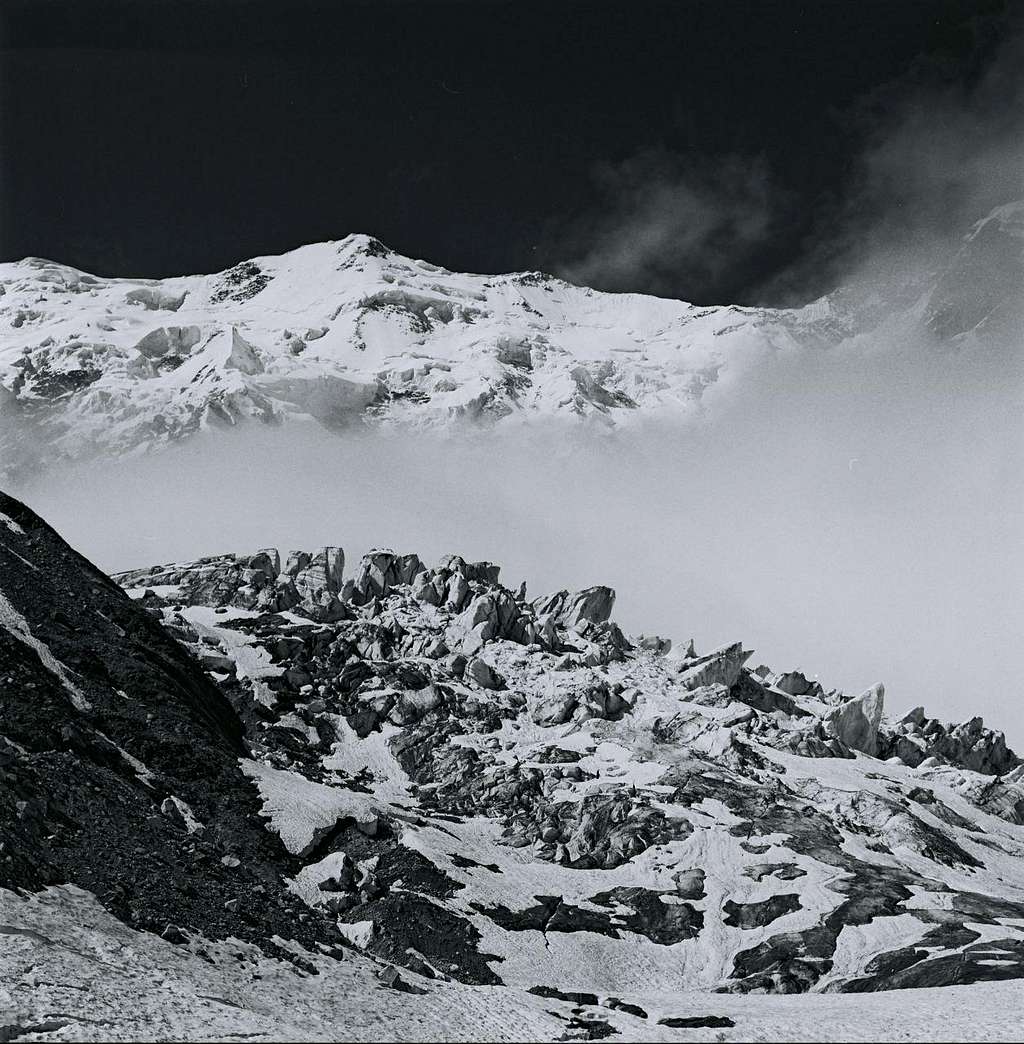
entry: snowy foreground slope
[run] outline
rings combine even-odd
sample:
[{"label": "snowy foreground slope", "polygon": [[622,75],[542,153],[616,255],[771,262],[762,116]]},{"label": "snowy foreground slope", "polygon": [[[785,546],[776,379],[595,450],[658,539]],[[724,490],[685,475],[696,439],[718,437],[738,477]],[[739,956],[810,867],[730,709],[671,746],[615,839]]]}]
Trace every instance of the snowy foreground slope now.
[{"label": "snowy foreground slope", "polygon": [[615,593],[604,587],[534,597],[501,584],[497,566],[450,557],[431,567],[414,556],[375,551],[347,571],[341,548],[282,556],[272,550],[150,568],[116,577],[130,597],[76,554],[28,508],[0,495],[0,1026],[10,1039],[208,1038],[287,1039],[1014,1039],[1024,974],[1024,766],[981,721],[946,726],[917,709],[898,720],[886,716],[881,685],[851,698],[792,672],[756,666],[739,644],[706,653],[653,636],[627,636],[611,621]]},{"label": "snowy foreground slope", "polygon": [[897,343],[922,334],[960,345],[989,335],[1018,337],[1024,293],[1023,204],[1002,207],[973,228],[950,259],[912,279],[849,287],[798,310],[699,306],[641,295],[601,293],[534,272],[493,276],[454,273],[424,261],[406,259],[365,234],[302,247],[280,256],[255,258],[213,275],[151,280],[100,277],[34,257],[0,267],[0,473],[66,458],[139,452],[180,440],[201,429],[305,421],[336,432],[381,425],[444,428],[536,417],[588,418],[604,425],[630,424],[638,418],[687,416],[700,408],[709,388],[741,379],[751,365],[777,354],[819,350],[885,325],[885,339]]},{"label": "snowy foreground slope", "polygon": [[[1019,1041],[1021,1011],[1024,1006],[1024,981],[855,995],[829,994],[782,996],[644,992],[630,997],[650,1014],[646,1020],[607,1006],[581,1006],[504,987],[468,986],[436,980],[422,982],[423,993],[411,994],[382,988],[371,963],[355,957],[342,961],[312,957],[319,975],[299,974],[291,964],[266,959],[257,949],[230,942],[169,946],[154,936],[134,931],[105,912],[93,899],[71,886],[24,897],[2,892],[6,920],[0,993],[0,1027],[19,1026],[18,1040],[227,1040],[282,1041],[586,1040],[605,1033],[612,1041]],[[665,1018],[687,1025],[661,1025]]]}]

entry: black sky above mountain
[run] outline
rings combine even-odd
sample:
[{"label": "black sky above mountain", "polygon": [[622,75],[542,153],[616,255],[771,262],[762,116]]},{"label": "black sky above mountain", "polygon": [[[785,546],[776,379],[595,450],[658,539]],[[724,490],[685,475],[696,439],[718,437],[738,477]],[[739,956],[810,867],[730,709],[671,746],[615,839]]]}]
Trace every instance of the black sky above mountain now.
[{"label": "black sky above mountain", "polygon": [[[609,3],[399,2],[95,0],[9,0],[2,6],[0,257],[47,256],[102,274],[165,275],[222,269],[242,258],[366,230],[402,252],[459,269],[485,272],[541,268],[607,288],[640,290],[702,301],[767,301],[782,296],[783,276],[843,211],[863,174],[859,163],[872,122],[924,83],[963,89],[983,74],[1007,28],[1013,6],[1001,0],[869,0],[809,3],[738,0]],[[825,266],[801,279],[800,294],[824,292],[835,272]]]}]

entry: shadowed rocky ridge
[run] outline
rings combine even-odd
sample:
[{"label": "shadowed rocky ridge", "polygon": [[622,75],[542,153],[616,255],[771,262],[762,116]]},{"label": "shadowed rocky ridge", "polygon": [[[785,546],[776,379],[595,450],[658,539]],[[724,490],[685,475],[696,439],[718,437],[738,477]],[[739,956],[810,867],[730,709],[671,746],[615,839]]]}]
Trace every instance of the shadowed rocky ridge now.
[{"label": "shadowed rocky ridge", "polygon": [[0,494],[0,887],[37,889],[52,883],[72,882],[96,894],[108,909],[131,925],[180,940],[187,931],[267,942],[276,934],[310,944],[335,934],[289,894],[282,880],[291,862],[278,840],[261,828],[258,798],[238,764],[247,751],[243,727],[228,701],[194,658],[159,622],[130,602],[119,587],[72,550],[49,526],[17,501]]}]

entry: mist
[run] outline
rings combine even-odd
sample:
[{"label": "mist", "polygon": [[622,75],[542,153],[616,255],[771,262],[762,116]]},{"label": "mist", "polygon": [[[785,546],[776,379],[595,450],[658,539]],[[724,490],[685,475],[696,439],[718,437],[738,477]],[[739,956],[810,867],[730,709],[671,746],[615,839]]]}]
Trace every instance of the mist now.
[{"label": "mist", "polygon": [[600,209],[572,222],[560,222],[550,248],[556,273],[572,282],[616,292],[641,291],[675,298],[683,287],[687,300],[727,300],[763,263],[764,246],[778,231],[781,217],[792,196],[773,180],[764,156],[726,155],[712,158],[649,148],[617,164],[601,163],[591,174],[603,201]]},{"label": "mist", "polygon": [[1024,197],[1024,19],[1018,11],[998,20],[997,44],[979,22],[969,72],[923,56],[901,74],[833,112],[834,132],[852,147],[842,180],[812,196],[799,189],[792,171],[785,173],[777,157],[741,148],[717,154],[660,146],[645,148],[621,160],[596,164],[589,175],[600,201],[588,211],[553,223],[545,250],[550,269],[565,278],[605,290],[645,292],[706,304],[731,303],[797,308],[840,287],[858,285],[868,292],[930,273],[977,221],[999,205]]},{"label": "mist", "polygon": [[758,661],[819,676],[824,685],[857,692],[878,680],[886,682],[889,713],[901,714],[918,704],[948,721],[980,714],[1023,747],[1024,735],[1012,658],[1023,632],[1024,488],[1019,467],[1024,441],[1020,352],[951,352],[912,338],[898,344],[880,334],[814,353],[768,356],[743,381],[709,392],[704,417],[689,424],[649,423],[609,430],[551,422],[503,425],[471,435],[386,434],[334,436],[312,426],[248,427],[231,434],[202,436],[175,449],[127,461],[53,469],[15,490],[81,551],[107,571],[266,546],[288,549],[340,543],[352,569],[365,550],[386,545],[433,561],[446,552],[499,562],[506,585],[526,580],[532,594],[605,582],[618,590],[615,617],[627,630],[695,640],[699,650],[741,638]]},{"label": "mist", "polygon": [[1018,10],[1006,18],[994,44],[981,33],[970,74],[952,73],[939,62],[919,62],[903,77],[878,87],[837,117],[847,135],[861,143],[842,191],[815,201],[811,223],[792,262],[771,273],[750,291],[753,300],[794,307],[841,286],[859,285],[870,292],[896,281],[912,282],[938,270],[974,224],[998,206],[1024,198],[1024,22]]}]

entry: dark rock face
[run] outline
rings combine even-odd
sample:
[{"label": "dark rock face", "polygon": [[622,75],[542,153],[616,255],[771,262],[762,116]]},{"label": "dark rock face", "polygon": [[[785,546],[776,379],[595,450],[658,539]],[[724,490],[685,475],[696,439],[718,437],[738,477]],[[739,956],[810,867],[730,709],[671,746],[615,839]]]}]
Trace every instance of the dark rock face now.
[{"label": "dark rock face", "polygon": [[[69,548],[55,532],[24,506],[0,494],[0,512],[10,523],[0,526],[0,768],[0,887],[31,888],[68,881],[94,892],[108,909],[134,926],[160,933],[171,923],[210,935],[265,941],[275,934],[310,944],[333,935],[330,926],[307,914],[283,885],[281,876],[292,864],[278,842],[259,827],[257,798],[236,760],[246,751],[242,726],[230,704],[193,657],[148,614],[128,600],[120,588]],[[188,813],[169,815],[162,810],[167,801]]]},{"label": "dark rock face", "polygon": [[642,888],[624,887],[596,894],[586,901],[593,906],[604,907],[609,910],[594,910],[567,903],[559,896],[534,896],[537,904],[520,911],[512,911],[501,905],[490,908],[477,905],[477,909],[507,930],[516,931],[535,930],[545,935],[549,932],[591,932],[617,939],[627,933],[642,936],[654,943],[668,946],[697,936],[703,925],[703,913],[687,903],[668,905],[660,899],[661,893]]},{"label": "dark rock face", "polygon": [[536,905],[515,912],[502,905],[487,908],[478,904],[477,909],[505,929],[511,931],[538,931],[545,935],[550,931],[563,933],[588,932],[605,935],[611,938],[620,938],[619,933],[610,916],[602,911],[593,911],[566,903],[558,896],[535,896]]},{"label": "dark rock face", "polygon": [[934,758],[987,775],[1004,775],[1022,764],[1021,759],[1007,748],[1004,733],[984,727],[983,719],[977,717],[958,725],[944,725],[935,719],[927,719],[922,708],[915,708],[883,736],[881,753],[888,757],[895,756],[914,768],[928,758]]},{"label": "dark rock face", "polygon": [[[592,896],[590,902],[619,909],[617,922],[630,931],[644,936],[652,942],[662,945],[670,945],[697,937],[704,923],[704,914],[689,903],[664,902],[661,893],[640,887],[619,887]],[[668,893],[674,900],[677,893]]]},{"label": "dark rock face", "polygon": [[817,684],[810,681],[799,671],[792,671],[781,675],[775,684],[778,689],[791,696],[802,696],[810,694],[815,690]]},{"label": "dark rock face", "polygon": [[400,893],[384,895],[349,912],[346,921],[370,920],[379,931],[367,950],[374,955],[415,970],[415,961],[410,961],[410,950],[420,953],[436,968],[458,981],[476,985],[501,984],[502,980],[487,962],[501,961],[498,956],[479,952],[479,931],[462,917],[421,895]]},{"label": "dark rock face", "polygon": [[723,906],[724,922],[730,926],[748,929],[758,927],[762,927],[783,916],[801,908],[799,896],[795,894],[777,894],[766,900],[742,904],[727,900]]},{"label": "dark rock face", "polygon": [[883,955],[866,967],[867,976],[842,983],[840,992],[873,992],[881,990],[918,988],[969,984],[974,982],[1016,979],[1024,977],[1024,947],[1019,937],[969,945],[958,954],[931,956],[928,951],[909,947]]},{"label": "dark rock face", "polygon": [[673,1028],[729,1028],[735,1026],[735,1021],[725,1016],[707,1015],[709,1016],[667,1017],[659,1020],[658,1024]]}]

